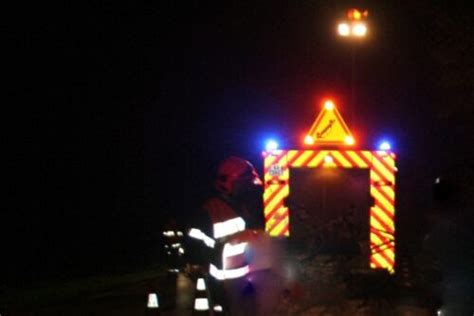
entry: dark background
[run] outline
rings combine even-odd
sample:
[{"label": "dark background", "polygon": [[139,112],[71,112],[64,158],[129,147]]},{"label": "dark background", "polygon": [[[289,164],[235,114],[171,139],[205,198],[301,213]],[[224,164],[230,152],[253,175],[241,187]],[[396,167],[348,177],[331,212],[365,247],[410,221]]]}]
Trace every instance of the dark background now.
[{"label": "dark background", "polygon": [[[6,168],[14,175],[6,183],[7,202],[2,211],[6,248],[2,261],[7,264],[7,279],[32,281],[50,278],[65,278],[124,269],[156,260],[161,225],[170,213],[183,221],[212,191],[213,172],[219,161],[231,154],[248,158],[261,172],[262,162],[260,154],[267,136],[277,137],[284,148],[297,148],[318,112],[323,97],[332,96],[357,139],[359,148],[373,149],[382,137],[390,138],[399,158],[397,226],[401,248],[416,250],[426,229],[425,216],[432,206],[432,183],[439,174],[463,174],[468,191],[472,189],[473,129],[473,53],[472,10],[455,2],[435,6],[431,1],[383,2],[307,1],[295,3],[286,1],[184,2],[163,1],[152,4],[121,6],[110,0],[88,4],[41,5],[17,9],[18,17],[7,23],[9,81],[6,106],[13,114],[6,115],[8,143]],[[369,9],[370,35],[357,49],[356,70],[357,107],[349,110],[351,59],[351,44],[335,37],[336,20],[352,5]],[[349,114],[353,109],[357,119],[354,123]],[[465,194],[463,199],[469,200],[473,195]]]}]

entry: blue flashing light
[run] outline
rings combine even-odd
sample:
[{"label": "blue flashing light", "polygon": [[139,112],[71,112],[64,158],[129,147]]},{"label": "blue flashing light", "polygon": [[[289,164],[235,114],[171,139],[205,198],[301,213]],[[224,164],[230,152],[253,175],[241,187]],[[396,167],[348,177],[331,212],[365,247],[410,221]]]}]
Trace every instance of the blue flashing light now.
[{"label": "blue flashing light", "polygon": [[379,148],[380,150],[387,151],[391,150],[391,145],[388,141],[384,141],[380,143]]},{"label": "blue flashing light", "polygon": [[279,144],[274,140],[268,140],[266,143],[266,150],[267,152],[271,152],[277,150],[279,146]]}]

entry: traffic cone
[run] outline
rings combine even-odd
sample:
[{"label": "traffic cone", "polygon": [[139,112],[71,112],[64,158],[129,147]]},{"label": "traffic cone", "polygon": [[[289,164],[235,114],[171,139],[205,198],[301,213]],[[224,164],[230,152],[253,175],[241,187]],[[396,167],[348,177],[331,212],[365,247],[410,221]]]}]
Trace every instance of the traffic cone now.
[{"label": "traffic cone", "polygon": [[151,316],[160,315],[159,306],[159,302],[158,295],[155,293],[150,293],[148,294],[147,307],[147,312],[146,314]]},{"label": "traffic cone", "polygon": [[207,287],[204,278],[198,278],[196,285],[195,297],[192,316],[203,315],[209,315],[210,313],[209,307],[210,305],[208,295]]},{"label": "traffic cone", "polygon": [[214,305],[213,307],[214,315],[224,314],[223,313],[223,307],[220,305]]}]

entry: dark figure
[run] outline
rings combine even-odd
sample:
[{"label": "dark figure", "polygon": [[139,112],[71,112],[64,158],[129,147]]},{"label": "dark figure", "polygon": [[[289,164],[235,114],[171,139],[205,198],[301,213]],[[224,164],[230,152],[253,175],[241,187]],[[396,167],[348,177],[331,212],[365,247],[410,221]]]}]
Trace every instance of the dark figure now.
[{"label": "dark figure", "polygon": [[269,249],[266,242],[267,238],[263,232],[263,215],[261,202],[262,183],[251,163],[238,157],[230,157],[221,163],[218,169],[216,184],[218,195],[206,201],[203,205],[202,209],[192,221],[187,232],[189,239],[188,253],[190,262],[200,267],[201,276],[205,276],[211,293],[211,306],[222,306],[224,311],[232,315],[263,315],[268,313],[266,304],[272,301],[272,292],[276,298],[279,294],[276,286],[269,290],[264,290],[262,286],[274,283],[271,273],[262,273],[262,267],[272,260],[262,260],[262,252]]}]

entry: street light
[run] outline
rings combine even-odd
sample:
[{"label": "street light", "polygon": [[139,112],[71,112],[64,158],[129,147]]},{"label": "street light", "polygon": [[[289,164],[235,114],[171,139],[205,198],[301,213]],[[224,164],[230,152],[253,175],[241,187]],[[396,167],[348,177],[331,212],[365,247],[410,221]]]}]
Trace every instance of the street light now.
[{"label": "street light", "polygon": [[338,34],[342,37],[354,37],[358,38],[365,37],[367,34],[368,29],[366,23],[362,22],[354,23],[342,22],[338,24],[338,29],[337,27]]},{"label": "street light", "polygon": [[337,31],[339,36],[344,37],[350,37],[361,38],[367,36],[368,27],[365,20],[368,16],[368,10],[363,11],[363,12],[357,9],[350,9],[347,13],[347,20],[340,22],[337,27]]},{"label": "street light", "polygon": [[368,15],[368,10],[362,11],[358,9],[351,9],[347,11],[346,19],[338,23],[337,28],[337,34],[341,37],[350,40],[352,48],[351,51],[351,97],[350,101],[351,109],[351,121],[354,126],[355,124],[355,118],[356,96],[355,90],[356,74],[356,49],[357,43],[366,37],[368,33],[368,26],[366,22]]},{"label": "street light", "polygon": [[367,31],[367,27],[365,23],[360,22],[353,25],[352,30],[352,34],[357,37],[363,37],[366,35]]},{"label": "street light", "polygon": [[351,32],[350,25],[346,22],[341,22],[343,23],[339,23],[338,28],[338,33],[339,35],[344,37],[349,36]]}]

